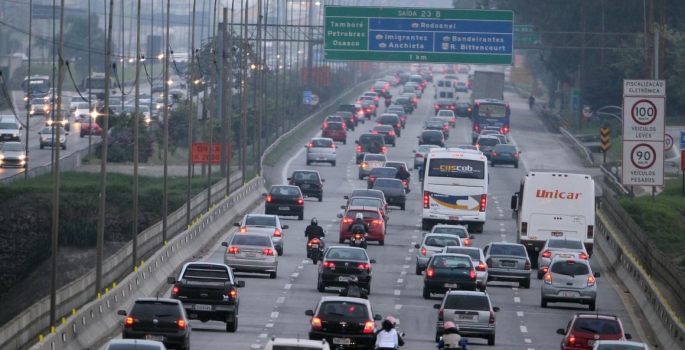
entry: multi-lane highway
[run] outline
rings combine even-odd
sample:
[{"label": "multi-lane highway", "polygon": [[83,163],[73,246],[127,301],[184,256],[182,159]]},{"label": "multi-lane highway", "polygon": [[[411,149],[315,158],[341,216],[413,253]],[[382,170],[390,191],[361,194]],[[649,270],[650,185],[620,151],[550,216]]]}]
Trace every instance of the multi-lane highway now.
[{"label": "multi-lane highway", "polygon": [[[365,188],[366,183],[357,179],[354,142],[338,148],[338,166],[322,165],[305,166],[303,149],[296,149],[279,171],[283,177],[298,169],[317,169],[326,181],[323,202],[306,200],[304,221],[287,218],[282,219],[291,227],[284,232],[286,240],[284,254],[279,260],[278,278],[274,279],[258,275],[238,274],[239,280],[246,280],[246,287],[239,290],[240,298],[239,326],[237,333],[225,333],[223,323],[192,321],[191,348],[211,350],[260,348],[273,336],[307,338],[310,317],[304,315],[305,310],[314,308],[322,295],[334,295],[333,289],[326,293],[319,293],[316,288],[317,266],[306,260],[304,230],[312,216],[328,231],[328,244],[336,245],[340,221],[336,217],[345,203],[343,196],[355,188]],[[391,315],[399,319],[399,328],[406,333],[406,349],[433,349],[437,312],[432,305],[441,301],[439,295],[425,301],[422,296],[422,276],[414,275],[415,250],[412,246],[421,239],[420,215],[421,201],[418,174],[414,171],[406,211],[395,210],[391,211],[385,246],[370,243],[368,252],[374,260],[371,301],[375,312],[384,316]],[[491,241],[515,242],[515,224],[509,208],[510,196],[518,189],[520,180],[527,170],[553,170],[579,172],[584,170],[575,155],[561,143],[556,135],[546,133],[523,99],[507,93],[506,97],[512,108],[511,136],[522,151],[522,168],[500,167],[492,168],[485,232],[477,235],[473,244],[481,248]],[[497,315],[496,345],[489,348],[485,340],[471,339],[469,344],[474,348],[511,349],[557,349],[562,337],[556,334],[556,329],[565,327],[573,314],[587,311],[587,307],[568,304],[553,304],[547,309],[540,309],[540,283],[533,275],[531,289],[518,288],[516,283],[490,282],[488,289],[493,305],[502,309]],[[417,109],[408,119],[407,126],[396,146],[388,148],[388,159],[412,163],[413,153],[423,121],[433,116],[432,87],[430,83]],[[598,312],[619,316],[628,332],[636,339],[641,337],[627,310],[623,294],[610,279],[606,278],[596,256],[591,259],[594,270],[604,274],[598,280]],[[471,122],[467,119],[459,119],[448,140],[448,146],[470,143]],[[204,258],[212,262],[222,262],[224,249],[219,246]],[[371,128],[368,122],[347,135],[352,141]],[[460,99],[467,99],[469,95],[460,93]],[[264,212],[261,205],[255,212]]]}]

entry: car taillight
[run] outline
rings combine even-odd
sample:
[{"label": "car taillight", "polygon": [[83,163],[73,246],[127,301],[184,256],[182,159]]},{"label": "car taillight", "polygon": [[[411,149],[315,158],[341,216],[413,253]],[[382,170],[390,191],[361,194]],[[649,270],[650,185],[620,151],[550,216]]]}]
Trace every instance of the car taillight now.
[{"label": "car taillight", "polygon": [[323,267],[329,268],[333,268],[332,269],[336,267],[335,263],[333,262],[324,261],[323,263]]},{"label": "car taillight", "polygon": [[578,257],[579,257],[579,259],[587,260],[588,259],[588,255],[584,253],[580,253]]},{"label": "car taillight", "polygon": [[486,265],[481,261],[480,260],[477,266],[477,269],[480,271],[485,271],[486,269]]},{"label": "car taillight", "polygon": [[400,83],[400,79],[396,79],[396,83]]},{"label": "car taillight", "polygon": [[375,89],[374,88],[370,88],[371,93],[372,92],[375,92]]},{"label": "car taillight", "polygon": [[240,252],[240,251],[239,247],[233,246],[232,246],[228,248],[227,252],[230,254],[239,254]]},{"label": "car taillight", "polygon": [[594,235],[594,226],[590,225],[588,225],[587,230],[587,239],[593,239]]},{"label": "car taillight", "polygon": [[366,168],[368,164],[366,162],[362,162],[360,165],[361,168]]},{"label": "car taillight", "polygon": [[345,218],[341,221],[344,223],[350,223],[354,221],[353,219],[349,218]]},{"label": "car taillight", "polygon": [[126,317],[125,321],[125,325],[128,326],[132,326],[134,323],[135,322],[133,317],[129,316],[127,317]]},{"label": "car taillight", "polygon": [[420,251],[420,252],[422,256],[426,256],[427,252],[426,248],[424,247],[422,247]]},{"label": "car taillight", "polygon": [[237,297],[237,291],[235,289],[232,289],[231,291],[230,289],[229,296],[234,299]]},{"label": "car taillight", "polygon": [[375,177],[369,177],[369,181],[372,182],[376,181],[375,180]]},{"label": "car taillight", "polygon": [[455,106],[454,105],[450,105],[450,109],[454,110],[455,108]]},{"label": "car taillight", "polygon": [[385,222],[382,220],[374,220],[370,223],[373,225],[381,225]]},{"label": "car taillight", "polygon": [[186,329],[186,321],[183,319],[179,319],[177,322],[177,324],[180,330],[181,329]]},{"label": "car taillight", "polygon": [[274,237],[280,237],[282,236],[282,232],[278,229],[275,229],[274,232]]},{"label": "car taillight", "polygon": [[244,233],[247,232],[247,228],[244,226],[240,228],[239,231],[240,233]]},{"label": "car taillight", "polygon": [[467,246],[471,246],[471,244],[470,239],[467,238],[463,240],[464,245]]},{"label": "car taillight", "polygon": [[274,255],[274,251],[273,250],[269,248],[264,248],[266,249],[263,249],[262,253],[263,255],[272,256]]},{"label": "car taillight", "polygon": [[551,256],[551,252],[549,251],[545,251],[541,253],[541,257],[546,258],[550,258]]},{"label": "car taillight", "polygon": [[322,322],[320,318],[318,317],[314,317],[311,322],[312,328],[314,328],[316,330],[321,330],[322,328]]},{"label": "car taillight", "polygon": [[479,129],[479,125],[474,125],[474,131],[479,131],[480,127]]},{"label": "car taillight", "polygon": [[449,125],[445,125],[444,129],[445,127],[445,130],[449,130],[450,128],[450,126]]},{"label": "car taillight", "polygon": [[399,122],[397,125],[398,128],[402,126],[401,125]]},{"label": "car taillight", "polygon": [[369,334],[373,333],[375,327],[375,323],[372,321],[370,320],[365,323],[363,331],[364,334]]},{"label": "car taillight", "polygon": [[514,153],[513,155],[516,159],[517,157],[518,159],[519,155],[518,153]]},{"label": "car taillight", "polygon": [[571,335],[570,337],[569,335],[568,341],[568,345],[574,345],[576,341],[576,340],[575,336]]},{"label": "car taillight", "polygon": [[488,268],[492,268],[493,264],[492,260],[491,259],[487,259],[486,262],[486,264]]},{"label": "car taillight", "polygon": [[303,199],[302,197],[298,197],[297,203],[301,205],[302,203],[303,205]]},{"label": "car taillight", "polygon": [[506,124],[503,128],[503,130],[505,134],[509,132],[509,128]]},{"label": "car taillight", "polygon": [[422,86],[424,86],[424,88],[427,84],[428,83],[424,81],[423,83],[422,81]]},{"label": "car taillight", "polygon": [[479,150],[480,150],[480,145],[478,143],[474,146]]},{"label": "car taillight", "polygon": [[363,263],[358,265],[358,269],[362,270],[367,269],[371,268],[370,267],[370,265],[365,263]]},{"label": "car taillight", "polygon": [[266,202],[271,202],[272,200],[272,196],[270,195],[269,194],[266,198]]},{"label": "car taillight", "polygon": [[395,133],[391,131],[387,134],[390,136],[395,136]]},{"label": "car taillight", "polygon": [[357,146],[356,151],[357,153],[361,153],[362,149],[362,148],[361,146]]},{"label": "car taillight", "polygon": [[426,271],[426,276],[429,277],[433,277],[434,275],[434,271],[433,267],[429,267]]},{"label": "car taillight", "polygon": [[423,208],[425,209],[429,209],[429,193],[428,191],[424,191],[423,198]]},{"label": "car taillight", "polygon": [[337,148],[336,147],[335,143],[331,143],[331,147],[333,148]]},{"label": "car taillight", "polygon": [[492,311],[490,311],[489,324],[495,324],[495,313]]},{"label": "car taillight", "polygon": [[451,121],[452,123],[456,123],[456,118],[452,118]]},{"label": "car taillight", "polygon": [[531,270],[531,265],[530,261],[527,260],[525,263],[524,268],[524,270]]},{"label": "car taillight", "polygon": [[487,201],[487,196],[486,194],[482,194],[481,196],[480,203],[480,207],[479,211],[481,212],[485,212],[486,211]]},{"label": "car taillight", "polygon": [[177,295],[179,291],[179,288],[176,286],[175,285],[172,289],[172,293],[173,295]]},{"label": "car taillight", "polygon": [[548,273],[546,275],[545,273],[544,279],[544,283],[548,284],[552,284],[552,275]]},{"label": "car taillight", "polygon": [[473,269],[471,269],[469,275],[469,277],[473,280],[475,280],[477,276],[477,274],[475,270]]},{"label": "car taillight", "polygon": [[595,285],[595,280],[594,276],[588,276],[587,281],[587,286],[589,287]]},{"label": "car taillight", "polygon": [[496,152],[492,152],[492,156],[496,156],[499,154]]},{"label": "car taillight", "polygon": [[438,320],[440,321],[444,321],[444,310],[445,309],[441,308],[439,310],[438,316]]},{"label": "car taillight", "polygon": [[435,106],[435,109],[439,109],[440,107],[437,103]]},{"label": "car taillight", "polygon": [[384,146],[382,148],[382,152],[384,155],[387,151],[387,148],[388,147]]},{"label": "car taillight", "polygon": [[418,158],[424,158],[423,154],[419,153],[416,153],[415,157]]}]

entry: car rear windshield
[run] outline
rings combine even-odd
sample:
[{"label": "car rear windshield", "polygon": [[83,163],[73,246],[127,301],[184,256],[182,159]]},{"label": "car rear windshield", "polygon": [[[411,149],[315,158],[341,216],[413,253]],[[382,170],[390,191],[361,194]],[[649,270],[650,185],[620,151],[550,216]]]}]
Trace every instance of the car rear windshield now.
[{"label": "car rear windshield", "polygon": [[343,128],[341,123],[328,123],[327,127],[325,128],[328,130],[342,130]]},{"label": "car rear windshield", "polygon": [[276,186],[271,189],[270,193],[275,195],[290,196],[298,196],[301,192],[295,187],[280,186]]},{"label": "car rear windshield", "polygon": [[620,345],[616,344],[599,344],[596,349],[597,350],[643,350],[646,348],[642,345],[624,344]]},{"label": "car rear windshield", "polygon": [[366,134],[368,135],[361,135],[359,141],[360,144],[369,144],[375,141],[375,142],[379,142],[382,144],[384,143],[383,139],[384,140],[382,135],[370,135]]},{"label": "car rear windshield", "polygon": [[505,255],[514,256],[527,257],[526,252],[524,246],[514,245],[502,245],[496,244],[491,247],[490,255]]},{"label": "car rear windshield", "polygon": [[328,123],[332,122],[336,122],[341,123],[343,120],[342,116],[338,115],[333,115],[335,116],[329,116],[326,118],[326,122]]},{"label": "car rear windshield", "polygon": [[397,123],[398,121],[398,117],[395,115],[384,115],[379,119],[379,123]]},{"label": "car rear windshield", "polygon": [[274,345],[270,348],[273,350],[320,350],[323,348],[319,346],[316,347],[312,347],[299,345]]},{"label": "car rear windshield", "polygon": [[159,350],[162,348],[158,345],[154,345],[142,344],[138,343],[136,344],[111,344],[106,348],[109,350]]},{"label": "car rear windshield", "polygon": [[455,254],[461,254],[468,255],[472,260],[476,260],[479,261],[480,259],[480,253],[478,249],[471,249],[464,247],[448,247],[446,251],[446,253]]},{"label": "car rear windshield", "polygon": [[382,179],[377,179],[374,184],[374,187],[399,188],[403,188],[403,183],[399,180],[392,179],[388,179],[380,178]]},{"label": "car rear windshield", "polygon": [[345,248],[331,248],[327,254],[325,258],[332,259],[352,260],[357,261],[367,261],[368,258],[364,250]]},{"label": "car rear windshield", "polygon": [[333,143],[331,140],[320,139],[316,139],[311,141],[312,147],[317,148],[331,148]]},{"label": "car rear windshield", "polygon": [[516,153],[517,151],[515,147],[516,146],[509,145],[505,145],[499,144],[501,145],[496,145],[494,150],[500,152],[505,152]]},{"label": "car rear windshield", "polygon": [[392,176],[394,177],[397,172],[397,170],[393,168],[376,168],[371,171],[371,175],[380,176]]},{"label": "car rear windshield", "polygon": [[369,317],[367,308],[364,304],[347,302],[337,301],[328,301],[322,303],[319,312],[319,316],[325,317],[328,316],[340,317],[353,318],[367,318]]},{"label": "car rear windshield", "polygon": [[569,240],[553,239],[555,240],[550,240],[548,243],[548,248],[574,249],[581,250],[583,249],[583,244],[581,241],[575,240]]},{"label": "car rear windshield", "polygon": [[271,246],[271,242],[270,238],[266,236],[256,235],[235,234],[231,242],[231,245],[245,245],[254,246],[269,247]]},{"label": "car rear windshield", "polygon": [[425,131],[422,133],[423,137],[441,138],[442,136],[442,132],[433,130],[434,131]]},{"label": "car rear windshield", "polygon": [[438,117],[453,117],[454,115],[452,111],[450,111],[442,110],[438,112]]},{"label": "car rear windshield", "polygon": [[431,128],[443,128],[444,124],[442,122],[436,121],[434,122],[426,122],[426,127]]},{"label": "car rear windshield", "polygon": [[589,269],[587,265],[580,263],[576,263],[572,260],[568,262],[566,261],[558,261],[554,263],[550,269],[551,273],[566,275],[570,276],[589,275]]},{"label": "car rear windshield", "polygon": [[349,198],[360,197],[372,197],[376,198],[381,199],[383,198],[383,194],[381,191],[373,190],[354,190]]},{"label": "car rear windshield", "polygon": [[248,216],[245,220],[245,225],[250,226],[266,226],[275,227],[277,224],[276,219],[275,217],[267,216]]},{"label": "car rear windshield", "polygon": [[224,281],[229,280],[229,273],[226,267],[218,265],[213,265],[209,264],[205,265],[200,265],[194,264],[187,267],[183,273],[183,279],[194,279],[208,281],[206,280],[219,281]]},{"label": "car rear windshield", "polygon": [[130,314],[136,318],[150,318],[154,317],[161,318],[165,317],[176,318],[181,318],[181,309],[178,304],[155,300],[156,301],[139,301],[141,300],[135,302]]},{"label": "car rear windshield", "polygon": [[383,132],[390,132],[395,130],[390,126],[386,125],[382,125],[384,126],[377,126],[373,128],[374,131]]},{"label": "car rear windshield", "polygon": [[314,181],[319,180],[319,174],[316,172],[309,172],[303,171],[301,172],[296,172],[294,173],[292,178],[295,180],[310,180]]},{"label": "car rear windshield", "polygon": [[455,237],[443,236],[428,236],[424,243],[427,246],[435,247],[456,246],[461,246],[459,238]]},{"label": "car rear windshield", "polygon": [[358,211],[352,210],[347,212],[346,217],[354,219],[355,218],[357,213],[362,213],[364,219],[380,219],[380,213],[379,213],[375,211]]},{"label": "car rear windshield", "polygon": [[495,146],[501,143],[500,142],[498,139],[494,138],[480,138],[477,143],[482,146]]},{"label": "car rear windshield", "polygon": [[383,202],[379,199],[373,198],[353,198],[350,202],[349,206],[364,206],[381,207],[382,203]]},{"label": "car rear windshield", "polygon": [[411,101],[407,98],[401,97],[402,98],[397,98],[395,102],[398,104],[409,104],[410,102]]},{"label": "car rear windshield", "polygon": [[580,332],[598,334],[621,334],[621,328],[617,321],[608,319],[596,318],[577,318],[573,325],[573,330]]},{"label": "car rear windshield", "polygon": [[386,161],[386,157],[383,155],[379,155],[367,154],[364,159],[366,161],[381,161],[385,162]]},{"label": "car rear windshield", "polygon": [[487,297],[483,295],[462,295],[457,294],[453,295],[448,295],[445,301],[443,308],[453,310],[462,310],[485,311],[490,311],[490,303]]},{"label": "car rear windshield", "polygon": [[465,228],[455,227],[438,227],[434,228],[433,233],[437,233],[454,234],[460,237],[461,238],[468,238],[468,233]]},{"label": "car rear windshield", "polygon": [[471,258],[452,256],[434,256],[432,260],[431,266],[440,267],[460,269],[469,269],[472,267]]}]

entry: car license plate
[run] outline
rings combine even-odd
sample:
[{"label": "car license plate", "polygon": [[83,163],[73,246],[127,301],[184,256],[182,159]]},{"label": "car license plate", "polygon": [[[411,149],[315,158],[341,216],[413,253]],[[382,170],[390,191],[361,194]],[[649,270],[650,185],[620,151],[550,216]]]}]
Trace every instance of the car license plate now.
[{"label": "car license plate", "polygon": [[304,184],[303,183],[302,188],[308,188],[311,186],[308,184]]},{"label": "car license plate", "polygon": [[312,244],[311,248],[312,247],[313,248],[317,248],[320,246],[317,244]]},{"label": "car license plate", "polygon": [[573,255],[569,254],[560,254],[558,255],[557,256],[557,257],[562,258],[573,258]]},{"label": "car license plate", "polygon": [[246,253],[245,256],[248,257],[256,257],[256,253]]},{"label": "car license plate", "polygon": [[516,267],[516,263],[515,262],[507,261],[502,261],[500,264],[500,266],[505,267]]},{"label": "car license plate", "polygon": [[355,240],[355,244],[360,244],[361,242],[361,240]]},{"label": "car license plate", "polygon": [[452,220],[459,220],[459,217],[457,216],[449,216],[449,219]]},{"label": "car license plate", "polygon": [[565,297],[577,297],[579,296],[577,292],[564,291],[562,291],[558,293],[560,294],[558,295]]},{"label": "car license plate", "polygon": [[475,315],[468,315],[460,314],[462,315],[457,315],[459,320],[464,320],[475,321],[477,320],[477,316]]},{"label": "car license plate", "polygon": [[452,283],[446,283],[443,285],[447,288],[458,288],[459,286],[458,284]]},{"label": "car license plate", "polygon": [[323,157],[317,157],[317,160],[324,160],[327,158]]},{"label": "car license plate", "polygon": [[337,279],[342,282],[347,282],[349,279],[349,277],[345,276],[341,276]]},{"label": "car license plate", "polygon": [[351,343],[351,342],[350,338],[333,338],[333,344],[342,345],[350,345]]},{"label": "car license plate", "polygon": [[563,232],[559,231],[556,231],[551,233],[551,235],[554,237],[561,237],[563,236]]},{"label": "car license plate", "polygon": [[279,207],[279,210],[289,210],[289,207],[287,206],[283,206]]},{"label": "car license plate", "polygon": [[194,310],[210,311],[212,310],[212,306],[210,305],[199,304],[195,304]]},{"label": "car license plate", "polygon": [[161,336],[152,335],[149,334],[145,336],[146,341],[147,340],[160,341],[160,342],[164,340],[164,338],[165,337]]}]

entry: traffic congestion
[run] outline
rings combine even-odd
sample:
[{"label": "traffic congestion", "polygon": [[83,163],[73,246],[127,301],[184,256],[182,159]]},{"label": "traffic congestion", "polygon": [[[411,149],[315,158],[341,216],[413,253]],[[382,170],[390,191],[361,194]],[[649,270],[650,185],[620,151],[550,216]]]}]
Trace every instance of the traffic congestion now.
[{"label": "traffic congestion", "polygon": [[[138,299],[129,310],[121,310],[121,332],[116,338],[149,340],[168,348],[189,349],[425,349],[437,347],[441,349],[647,349],[621,290],[593,254],[594,224],[594,183],[588,175],[566,173],[560,163],[554,170],[538,171],[529,167],[523,155],[536,149],[519,148],[516,137],[536,133],[526,101],[502,90],[481,97],[478,82],[501,74],[496,67],[407,63],[380,77],[362,95],[340,106],[339,111],[328,116],[315,136],[303,142],[278,169],[282,182],[273,184],[263,193],[264,204],[234,224],[207,255],[186,264],[177,275],[169,276],[169,285],[163,297]],[[114,339],[105,348],[115,349],[122,340]]]}]

